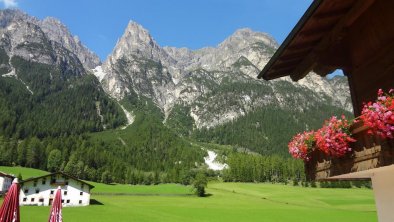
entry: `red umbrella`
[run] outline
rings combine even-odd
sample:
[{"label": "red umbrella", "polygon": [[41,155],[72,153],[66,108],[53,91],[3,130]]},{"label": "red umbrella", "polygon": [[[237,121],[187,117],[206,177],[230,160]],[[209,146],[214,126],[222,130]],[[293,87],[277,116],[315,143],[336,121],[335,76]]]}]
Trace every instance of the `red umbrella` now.
[{"label": "red umbrella", "polygon": [[0,222],[20,222],[19,198],[20,188],[17,177],[15,178],[8,192],[0,209]]},{"label": "red umbrella", "polygon": [[55,196],[51,209],[49,220],[49,222],[62,222],[62,202],[61,187],[59,186],[55,195]]}]

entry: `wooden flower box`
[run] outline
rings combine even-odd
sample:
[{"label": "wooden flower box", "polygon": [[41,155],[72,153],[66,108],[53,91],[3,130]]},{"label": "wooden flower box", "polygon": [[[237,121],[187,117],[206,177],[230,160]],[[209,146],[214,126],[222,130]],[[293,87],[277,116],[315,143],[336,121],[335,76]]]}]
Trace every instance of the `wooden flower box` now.
[{"label": "wooden flower box", "polygon": [[381,139],[380,137],[368,134],[368,128],[364,126],[361,121],[351,126],[351,131],[357,142],[351,144],[352,151],[340,158],[336,158],[325,155],[322,151],[316,150],[312,152],[310,161],[305,162],[305,169],[307,180],[321,180],[328,179],[329,177],[361,171],[394,164],[394,140]]}]

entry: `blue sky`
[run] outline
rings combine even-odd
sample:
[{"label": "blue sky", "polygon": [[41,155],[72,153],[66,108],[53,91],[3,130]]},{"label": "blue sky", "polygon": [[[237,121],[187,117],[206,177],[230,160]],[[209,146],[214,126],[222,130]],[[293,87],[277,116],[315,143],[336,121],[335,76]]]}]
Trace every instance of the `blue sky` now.
[{"label": "blue sky", "polygon": [[196,49],[208,46],[215,46],[233,33],[236,29],[248,27],[256,31],[268,32],[280,43],[283,41],[313,0],[192,0],[114,0],[110,1],[102,0],[0,0],[1,7],[16,7],[28,13],[41,19],[50,16],[58,18],[67,26],[74,35],[78,35],[84,44],[100,56],[103,61],[114,47],[118,38],[122,35],[129,20],[134,20],[149,30],[154,39],[162,46],[186,47]]}]

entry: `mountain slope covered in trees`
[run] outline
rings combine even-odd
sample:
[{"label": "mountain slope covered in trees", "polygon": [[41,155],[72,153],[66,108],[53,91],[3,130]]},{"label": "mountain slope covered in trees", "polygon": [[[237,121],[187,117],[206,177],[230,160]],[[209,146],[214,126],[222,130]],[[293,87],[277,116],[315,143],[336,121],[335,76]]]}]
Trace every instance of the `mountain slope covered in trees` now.
[{"label": "mountain slope covered in trees", "polygon": [[[0,43],[0,130],[0,165],[18,165],[53,171],[62,170],[78,177],[97,181],[129,183],[178,182],[182,175],[203,163],[204,151],[197,147],[192,146],[190,142],[177,136],[162,123],[163,116],[160,110],[148,99],[144,99],[143,96],[131,95],[119,102],[108,96],[95,76],[87,68],[93,64],[95,59],[79,60],[91,56],[90,51],[80,52],[85,49],[71,38],[65,39],[72,35],[66,32],[62,39],[50,31],[58,28],[65,32],[64,26],[52,21],[49,28],[47,24],[16,10],[0,10],[1,31],[2,37]],[[133,124],[124,130],[121,129],[126,123],[126,116],[119,103],[128,109],[133,110],[135,117]]]},{"label": "mountain slope covered in trees", "polygon": [[278,154],[287,157],[286,146],[292,135],[300,131],[319,128],[330,115],[351,115],[351,108],[346,77],[337,77],[333,79],[326,79],[312,73],[304,80],[296,83],[287,78],[269,82],[256,79],[258,73],[273,54],[278,45],[272,37],[265,33],[255,32],[249,29],[240,29],[217,46],[192,51],[186,48],[160,47],[146,29],[134,22],[130,22],[111,54],[99,69],[103,71],[97,74],[105,91],[115,99],[121,102],[128,98],[148,100],[160,110],[165,125],[173,130],[180,136],[199,141],[241,146],[262,154]]},{"label": "mountain slope covered in trees", "polygon": [[[228,162],[231,168],[224,172],[228,180],[241,181],[281,181],[296,177],[301,179],[302,164],[289,160],[286,145],[291,136],[302,130],[318,128],[331,115],[350,114],[349,101],[345,76],[330,80],[310,74],[305,82],[294,83],[286,78],[270,82],[255,79],[256,75],[266,63],[278,46],[274,39],[267,34],[245,29],[238,30],[216,47],[193,50],[159,46],[142,26],[134,22],[129,24],[113,52],[101,66],[96,56],[71,35],[63,24],[53,19],[39,20],[16,10],[2,10],[0,14],[0,151],[0,165],[19,165],[53,171],[62,170],[84,179],[96,181],[130,183],[189,182],[198,169],[204,168],[204,157],[209,148],[222,153],[222,147],[213,144],[231,145],[231,152],[227,151],[220,161]],[[238,168],[248,169],[258,167],[266,167],[250,177],[240,178]],[[238,156],[240,149],[254,154],[253,166],[241,164],[251,158]],[[277,172],[270,169],[283,161],[283,167]],[[132,117],[131,125],[123,129],[127,122],[126,113]]]}]

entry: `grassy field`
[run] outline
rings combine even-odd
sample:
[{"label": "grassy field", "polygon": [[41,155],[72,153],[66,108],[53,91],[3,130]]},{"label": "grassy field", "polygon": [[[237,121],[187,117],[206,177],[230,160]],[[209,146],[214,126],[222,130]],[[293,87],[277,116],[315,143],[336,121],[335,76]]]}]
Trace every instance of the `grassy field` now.
[{"label": "grassy field", "polygon": [[48,174],[48,172],[40,170],[30,168],[18,167],[12,167],[0,166],[0,171],[10,174],[13,174],[14,176],[18,176],[18,174],[21,174],[22,178],[25,179],[33,177],[43,176],[42,175]]},{"label": "grassy field", "polygon": [[120,184],[112,185],[101,184],[103,183],[88,182],[96,187],[91,192],[97,195],[116,194],[126,194],[124,195],[133,194],[142,194],[157,195],[161,194],[170,195],[192,195],[192,188],[187,186],[183,186],[178,184],[164,184],[147,186],[145,185],[124,185]]},{"label": "grassy field", "polygon": [[[96,187],[92,192],[105,194],[93,194],[92,199],[96,200],[98,204],[86,207],[64,208],[63,213],[64,221],[164,221],[208,221],[238,221],[262,221],[279,222],[283,221],[322,222],[328,221],[365,222],[377,221],[375,207],[372,190],[364,189],[328,189],[295,187],[287,185],[242,183],[228,183],[210,182],[207,191],[210,195],[204,199],[189,195],[178,195],[182,194],[190,194],[190,188],[174,184],[151,186],[108,185],[93,183]],[[21,207],[21,215],[22,221],[43,221],[48,219],[49,207]],[[7,171],[1,166],[0,171]],[[121,193],[126,195],[110,195]],[[139,195],[149,193],[153,195]]]}]

